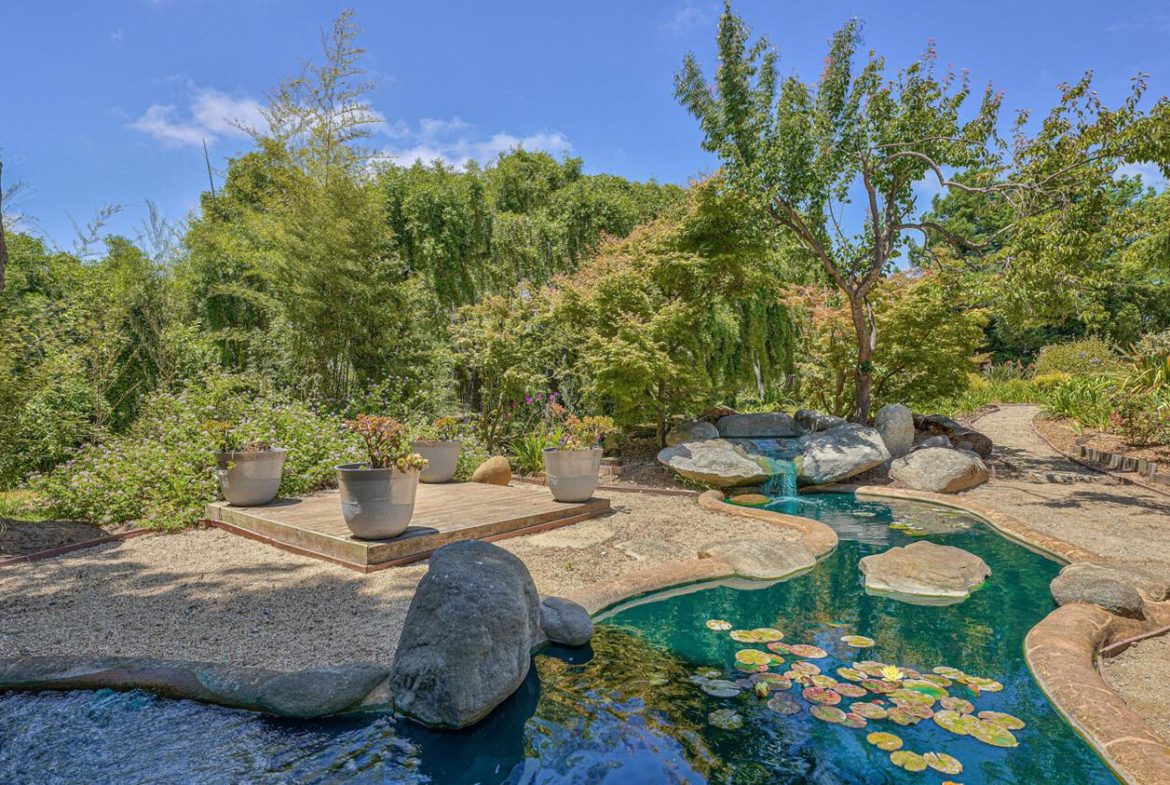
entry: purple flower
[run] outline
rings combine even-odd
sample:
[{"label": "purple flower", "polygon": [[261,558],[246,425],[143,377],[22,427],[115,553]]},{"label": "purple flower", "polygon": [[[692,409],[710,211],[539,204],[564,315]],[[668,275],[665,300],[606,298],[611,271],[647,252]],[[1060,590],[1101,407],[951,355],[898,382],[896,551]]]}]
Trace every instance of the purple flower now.
[{"label": "purple flower", "polygon": [[533,400],[532,396],[525,396],[525,403],[532,404]]}]

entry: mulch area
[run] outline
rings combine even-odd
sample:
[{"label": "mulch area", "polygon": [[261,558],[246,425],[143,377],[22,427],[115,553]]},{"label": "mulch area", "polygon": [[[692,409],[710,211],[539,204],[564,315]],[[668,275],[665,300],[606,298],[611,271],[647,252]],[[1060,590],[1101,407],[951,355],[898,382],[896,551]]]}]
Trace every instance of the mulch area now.
[{"label": "mulch area", "polygon": [[1076,440],[1080,439],[1081,443],[1088,447],[1108,452],[1170,465],[1170,446],[1148,446],[1138,447],[1127,444],[1119,435],[1086,429],[1078,431],[1069,420],[1040,417],[1035,420],[1035,426],[1055,447],[1068,454],[1076,455],[1079,450]]},{"label": "mulch area", "polygon": [[103,527],[87,523],[71,521],[23,521],[0,518],[0,561],[42,551],[92,540],[123,530],[127,527]]}]

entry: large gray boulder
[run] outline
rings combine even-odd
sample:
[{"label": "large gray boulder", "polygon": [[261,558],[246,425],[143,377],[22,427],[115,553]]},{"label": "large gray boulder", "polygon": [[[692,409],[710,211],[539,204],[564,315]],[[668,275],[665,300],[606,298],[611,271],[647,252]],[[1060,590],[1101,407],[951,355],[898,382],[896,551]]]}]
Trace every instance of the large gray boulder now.
[{"label": "large gray boulder", "polygon": [[796,425],[792,416],[783,412],[770,412],[768,413],[734,414],[725,416],[719,419],[716,424],[719,436],[726,438],[783,438],[798,436]]},{"label": "large gray boulder", "polygon": [[477,541],[465,541],[443,546],[432,555],[428,571],[420,581],[408,611],[392,668],[390,687],[397,710],[430,727],[462,728],[476,723],[512,694],[527,677],[531,659],[530,650],[540,633],[540,599],[528,570],[520,559],[495,545]]},{"label": "large gray boulder", "polygon": [[917,600],[932,604],[948,604],[965,600],[971,592],[982,586],[992,572],[987,564],[977,556],[959,548],[939,545],[928,541],[918,541],[904,547],[895,547],[882,553],[863,557],[858,566],[865,577],[864,584],[868,593],[887,595],[910,602]]},{"label": "large gray boulder", "polygon": [[541,602],[540,621],[542,630],[552,643],[573,647],[583,646],[591,640],[594,630],[593,622],[587,610],[579,604],[567,599],[558,597],[546,597]]},{"label": "large gray boulder", "polygon": [[847,424],[846,419],[836,416],[819,413],[814,410],[802,409],[795,412],[794,419],[798,433],[802,435],[822,431],[826,431]]},{"label": "large gray boulder", "polygon": [[982,458],[986,459],[990,457],[993,446],[991,439],[984,434],[964,426],[950,418],[940,414],[926,415],[915,414],[913,418],[916,429],[929,435],[942,435],[948,437],[955,449],[965,449],[976,453]]},{"label": "large gray boulder", "polygon": [[1062,576],[1076,576],[1081,579],[1094,578],[1116,580],[1130,585],[1147,600],[1154,602],[1161,602],[1170,599],[1170,577],[1163,564],[1155,562],[1141,562],[1114,560],[1104,560],[1100,563],[1080,562],[1067,565],[1060,571]]},{"label": "large gray boulder", "polygon": [[803,484],[823,484],[847,479],[882,464],[891,458],[880,434],[874,429],[856,424],[846,424],[827,431],[813,433],[802,438],[803,446],[802,455],[796,459],[798,480]]},{"label": "large gray boulder", "polygon": [[893,458],[899,458],[907,454],[913,445],[915,437],[915,431],[912,412],[908,407],[898,404],[890,404],[880,408],[875,416],[875,428],[880,434],[888,450]]},{"label": "large gray boulder", "polygon": [[664,448],[657,454],[658,461],[681,476],[703,484],[718,487],[730,487],[761,484],[772,474],[768,459],[748,452],[744,447],[724,439],[711,439]]},{"label": "large gray boulder", "polygon": [[779,580],[808,570],[816,565],[816,559],[799,541],[799,537],[795,536],[790,540],[745,538],[712,543],[703,546],[699,551],[700,558],[712,558],[728,563],[740,577],[762,580]]},{"label": "large gray boulder", "polygon": [[1050,584],[1050,589],[1056,603],[1061,606],[1075,602],[1095,604],[1119,616],[1139,619],[1144,617],[1144,601],[1137,588],[1121,576],[1098,569],[1069,570],[1065,568]]},{"label": "large gray boulder", "polygon": [[693,420],[681,423],[668,433],[665,440],[667,446],[674,446],[690,442],[718,438],[720,434],[714,423],[702,420]]},{"label": "large gray boulder", "polygon": [[916,450],[893,461],[890,467],[890,476],[911,488],[939,493],[955,493],[973,488],[986,482],[989,476],[988,469],[979,456],[972,452],[935,447]]}]

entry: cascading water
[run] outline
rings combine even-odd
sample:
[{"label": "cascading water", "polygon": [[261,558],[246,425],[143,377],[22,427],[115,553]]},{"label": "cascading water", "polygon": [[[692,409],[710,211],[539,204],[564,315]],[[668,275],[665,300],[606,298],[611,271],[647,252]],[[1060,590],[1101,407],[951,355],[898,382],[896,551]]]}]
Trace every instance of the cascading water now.
[{"label": "cascading water", "polygon": [[773,474],[763,485],[763,493],[770,497],[782,499],[794,499],[797,495],[797,480],[795,464],[792,460],[773,458],[771,459]]}]

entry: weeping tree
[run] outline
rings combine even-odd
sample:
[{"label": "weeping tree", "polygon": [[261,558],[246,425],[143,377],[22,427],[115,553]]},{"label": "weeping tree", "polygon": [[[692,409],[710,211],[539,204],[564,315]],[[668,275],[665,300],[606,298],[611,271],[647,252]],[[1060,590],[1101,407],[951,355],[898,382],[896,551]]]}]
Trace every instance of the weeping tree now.
[{"label": "weeping tree", "polygon": [[[1103,107],[1089,88],[1090,76],[1062,88],[1062,100],[1031,138],[1024,133],[1027,114],[1019,114],[1010,146],[996,134],[1002,96],[989,85],[975,102],[966,76],[936,72],[936,54],[931,46],[917,61],[888,78],[885,60],[871,52],[856,68],[861,25],[851,20],[833,36],[823,71],[815,85],[777,73],[778,56],[765,37],[751,43],[749,30],[727,4],[717,29],[718,69],[709,83],[695,57],[689,54],[676,78],[676,97],[700,121],[705,148],[719,156],[730,184],[762,207],[776,224],[789,232],[848,302],[856,345],[854,421],[865,422],[869,416],[877,331],[871,295],[879,281],[890,274],[912,238],[962,249],[978,244],[943,224],[920,216],[914,186],[925,178],[936,179],[942,191],[962,191],[1005,202],[1015,218],[1000,231],[1038,222],[1055,222],[1076,201],[1086,167],[1100,172],[1135,157],[1147,159],[1162,147],[1137,144],[1155,133],[1137,107],[1145,84],[1136,79],[1131,96],[1116,111]],[[1164,127],[1166,112],[1164,100],[1155,111]],[[970,178],[951,175],[955,171],[978,173]]]}]

